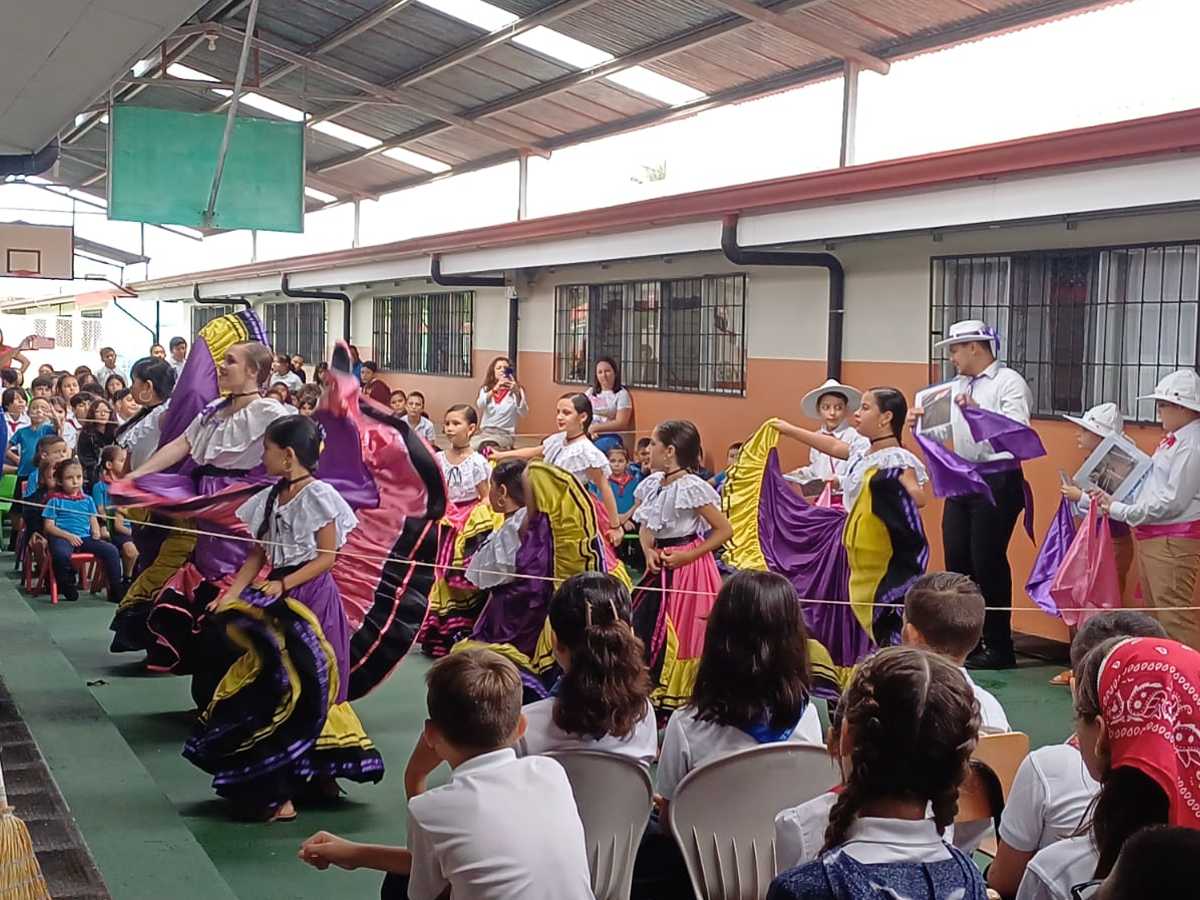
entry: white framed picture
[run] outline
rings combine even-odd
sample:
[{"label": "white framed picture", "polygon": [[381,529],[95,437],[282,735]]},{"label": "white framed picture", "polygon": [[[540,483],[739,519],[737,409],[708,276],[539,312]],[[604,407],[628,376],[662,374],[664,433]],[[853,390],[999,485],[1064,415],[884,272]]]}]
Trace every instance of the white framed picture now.
[{"label": "white framed picture", "polygon": [[1098,488],[1108,494],[1115,500],[1123,502],[1127,500],[1151,466],[1151,458],[1123,435],[1110,435],[1104,439],[1089,456],[1074,476],[1075,484],[1084,490]]},{"label": "white framed picture", "polygon": [[928,387],[918,392],[914,399],[914,405],[924,410],[916,423],[918,433],[940,442],[949,440],[952,436],[952,418],[956,413],[954,400],[956,391],[954,382],[947,382]]}]

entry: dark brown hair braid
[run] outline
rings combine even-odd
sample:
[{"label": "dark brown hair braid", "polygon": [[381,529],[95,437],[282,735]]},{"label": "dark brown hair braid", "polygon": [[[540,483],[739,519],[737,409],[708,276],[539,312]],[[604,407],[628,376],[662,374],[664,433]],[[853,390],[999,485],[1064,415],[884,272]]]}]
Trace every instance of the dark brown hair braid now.
[{"label": "dark brown hair braid", "polygon": [[957,811],[958,790],[967,772],[968,763],[977,741],[980,722],[979,706],[965,678],[955,665],[939,655],[915,648],[899,646],[883,649],[861,664],[844,698],[844,728],[848,728],[852,743],[849,771],[844,790],[832,808],[822,853],[841,845],[865,803],[885,796],[931,803],[939,833],[952,822]]}]

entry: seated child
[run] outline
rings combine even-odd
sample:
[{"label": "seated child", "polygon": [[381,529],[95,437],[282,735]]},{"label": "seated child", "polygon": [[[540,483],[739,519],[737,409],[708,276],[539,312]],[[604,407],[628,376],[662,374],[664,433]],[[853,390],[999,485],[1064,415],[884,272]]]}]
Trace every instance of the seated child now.
[{"label": "seated child", "polygon": [[[1031,859],[1041,850],[1078,834],[1100,785],[1089,773],[1076,741],[1073,737],[1067,742],[1040,747],[1031,751],[1018,768],[1001,819],[996,857],[987,873],[988,885],[1005,897],[1014,896]],[[1166,637],[1165,630],[1153,615],[1133,610],[1113,610],[1099,613],[1088,619],[1079,629],[1071,643],[1070,656],[1074,671],[1080,671],[1083,661],[1093,648],[1113,637]]]},{"label": "seated child", "polygon": [[729,472],[736,463],[742,446],[742,442],[735,442],[729,446],[727,453],[726,468],[714,476],[711,482],[714,488],[720,493],[727,478]]},{"label": "seated child", "polygon": [[425,399],[423,394],[417,391],[412,391],[407,396],[404,419],[410,428],[428,443],[433,444],[436,438],[435,428],[425,412]]},{"label": "seated child", "polygon": [[[300,847],[299,858],[321,870],[333,865],[347,869],[370,868],[388,872],[380,897],[437,900],[447,889],[456,900],[593,900],[582,825],[567,776],[557,761],[541,756],[518,758],[512,747],[522,736],[526,724],[521,711],[522,685],[516,666],[499,655],[486,649],[467,649],[447,655],[432,666],[426,676],[428,717],[405,773],[408,808],[408,848],[360,844],[320,831]],[[445,760],[452,770],[448,784],[426,791],[426,778]]]},{"label": "seated child", "polygon": [[694,690],[688,705],[673,712],[666,727],[655,781],[660,809],[666,806],[682,778],[693,769],[712,759],[765,743],[795,741],[821,745],[822,737],[818,713],[810,698],[807,634],[793,584],[776,573],[744,570],[724,583],[709,614]]},{"label": "seated child", "polygon": [[840,757],[850,761],[843,788],[832,808],[821,854],[817,859],[779,874],[770,885],[766,900],[874,900],[882,895],[881,884],[894,896],[914,900],[985,900],[986,890],[978,869],[964,853],[942,841],[943,830],[953,822],[960,786],[966,775],[979,727],[978,704],[959,668],[942,656],[912,647],[886,647],[858,666],[847,692],[840,732]]},{"label": "seated child", "polygon": [[68,411],[62,429],[62,434],[73,454],[78,446],[79,436],[83,429],[84,420],[88,419],[88,409],[97,396],[86,391],[79,391],[67,400]]},{"label": "seated child", "polygon": [[116,445],[110,445],[101,450],[98,477],[92,488],[92,494],[102,525],[102,535],[120,550],[124,569],[124,582],[127,587],[138,557],[138,550],[132,539],[132,531],[129,523],[117,508],[111,506],[109,485],[119,479],[119,473],[124,470],[127,454],[125,449]]},{"label": "seated child", "polygon": [[904,624],[901,635],[903,643],[928,649],[947,657],[959,667],[979,703],[981,719],[981,733],[1003,733],[1011,730],[1007,717],[1001,705],[991,693],[974,682],[964,666],[966,656],[976,648],[982,634],[986,603],[977,585],[967,576],[951,572],[938,572],[924,574],[913,582],[905,595]]},{"label": "seated child", "polygon": [[562,750],[585,749],[623,755],[649,765],[657,755],[657,723],[649,697],[651,686],[641,641],[634,635],[630,624],[631,602],[628,590],[612,575],[589,571],[570,577],[555,591],[549,610],[554,656],[563,672],[551,696],[524,706],[527,729],[516,747],[519,756]]},{"label": "seated child", "polygon": [[647,478],[651,472],[650,461],[650,449],[651,439],[648,437],[644,437],[637,440],[635,447],[635,462],[630,464],[630,469],[641,478]]},{"label": "seated child", "polygon": [[10,436],[10,443],[17,454],[17,473],[22,495],[24,483],[37,466],[36,453],[39,441],[44,437],[57,434],[57,430],[52,419],[50,402],[45,399],[37,398],[30,402],[28,409],[29,425],[18,429]]},{"label": "seated child", "polygon": [[49,434],[39,441],[35,451],[37,466],[31,473],[24,485],[23,498],[28,501],[27,505],[19,506],[26,529],[29,535],[41,534],[43,529],[43,506],[47,499],[58,487],[54,476],[54,472],[58,464],[68,459],[71,455],[64,439],[56,434]]},{"label": "seated child", "polygon": [[1177,826],[1156,825],[1143,828],[1132,836],[1125,844],[1112,871],[1093,896],[1097,900],[1142,900],[1146,898],[1180,898],[1189,896],[1200,882],[1200,830]]},{"label": "seated child", "polygon": [[397,389],[391,392],[389,399],[389,405],[392,411],[398,416],[404,416],[406,411],[407,395],[405,391]]},{"label": "seated child", "polygon": [[73,601],[79,599],[75,579],[75,572],[70,559],[73,552],[91,553],[103,565],[108,585],[108,599],[112,602],[119,602],[123,594],[121,560],[120,554],[113,545],[101,539],[101,532],[95,502],[83,493],[83,470],[80,461],[72,458],[58,463],[54,470],[54,477],[59,489],[49,496],[43,515],[44,519],[43,530],[48,542],[56,580],[64,600]]},{"label": "seated child", "polygon": [[[628,452],[621,444],[613,447],[607,452],[611,473],[608,479],[612,491],[621,529],[627,534],[637,534],[639,528],[632,518],[637,506],[635,492],[643,477],[630,462]],[[625,540],[617,549],[619,558],[628,565],[633,565],[639,568],[644,567],[644,561],[637,541]],[[588,484],[588,491],[598,496],[598,491],[594,485]]]}]

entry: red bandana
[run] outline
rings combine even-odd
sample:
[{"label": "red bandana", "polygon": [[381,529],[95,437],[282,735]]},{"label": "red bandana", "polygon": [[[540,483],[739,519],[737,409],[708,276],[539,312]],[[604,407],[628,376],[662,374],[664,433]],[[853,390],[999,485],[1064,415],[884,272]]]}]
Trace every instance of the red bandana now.
[{"label": "red bandana", "polygon": [[1168,449],[1174,446],[1176,442],[1176,435],[1172,432],[1165,435],[1160,441],[1159,448],[1162,449]]},{"label": "red bandana", "polygon": [[1100,704],[1108,732],[1112,767],[1131,766],[1153,779],[1169,798],[1170,825],[1200,829],[1200,653],[1184,645],[1167,639],[1141,638],[1121,642],[1103,663],[1099,678]]}]

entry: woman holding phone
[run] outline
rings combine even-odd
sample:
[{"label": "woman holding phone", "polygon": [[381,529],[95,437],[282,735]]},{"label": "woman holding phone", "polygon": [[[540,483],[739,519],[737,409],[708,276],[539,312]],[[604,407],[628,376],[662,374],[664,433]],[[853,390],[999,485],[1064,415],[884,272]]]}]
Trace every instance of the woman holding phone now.
[{"label": "woman holding phone", "polygon": [[486,446],[501,450],[513,450],[518,420],[529,412],[524,390],[516,381],[511,361],[505,355],[494,359],[489,366],[477,400],[480,428],[472,438],[471,443],[473,449],[479,450]]}]

